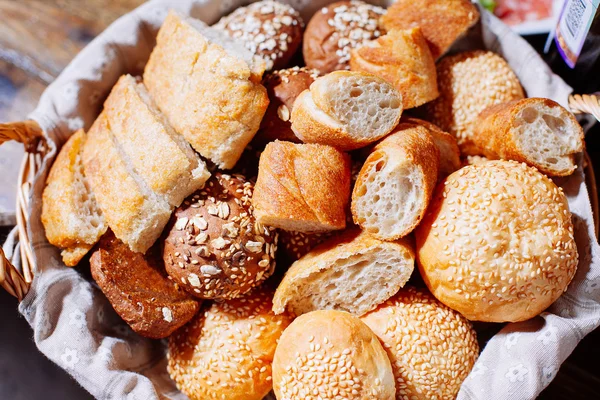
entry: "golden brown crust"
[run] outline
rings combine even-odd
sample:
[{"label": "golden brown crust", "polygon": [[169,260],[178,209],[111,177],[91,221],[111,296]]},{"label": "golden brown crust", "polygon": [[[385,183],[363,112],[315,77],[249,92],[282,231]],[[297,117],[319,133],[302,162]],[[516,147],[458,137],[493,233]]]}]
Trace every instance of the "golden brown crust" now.
[{"label": "golden brown crust", "polygon": [[434,58],[437,59],[447,51],[453,43],[479,20],[479,12],[476,6],[469,0],[396,0],[387,10],[386,14],[381,17],[380,23],[386,30],[397,29],[409,29],[419,26],[428,42]]},{"label": "golden brown crust", "polygon": [[470,372],[479,354],[479,348],[475,331],[472,326],[463,316],[440,303],[428,291],[411,287],[406,287],[375,310],[363,316],[361,320],[370,327],[382,343],[390,359],[396,382],[396,398],[421,400],[440,399],[452,400],[456,398],[462,383]]},{"label": "golden brown crust", "polygon": [[273,388],[278,399],[309,399],[317,392],[322,400],[334,400],[340,398],[358,400],[393,400],[395,396],[395,386],[390,362],[383,348],[371,330],[359,319],[347,313],[338,311],[315,311],[298,317],[284,332],[277,347],[273,364]]},{"label": "golden brown crust", "polygon": [[[534,166],[547,175],[556,176],[566,176],[571,174],[577,166],[572,162],[572,168],[565,169],[551,168],[537,161],[528,155],[514,135],[514,129],[523,121],[516,121],[523,109],[540,105],[551,108],[562,108],[559,104],[549,99],[535,98],[528,98],[521,100],[516,100],[487,108],[480,114],[474,126],[473,133],[465,144],[463,152],[468,155],[482,155],[490,159],[505,159],[519,161]],[[574,116],[564,108],[564,114],[570,121],[572,126],[579,128],[578,136],[581,146],[578,151],[583,151],[584,133]]]},{"label": "golden brown crust", "polygon": [[271,311],[272,292],[264,289],[259,289],[239,299],[212,303],[209,307],[202,310],[190,323],[173,334],[169,340],[168,371],[180,390],[192,400],[222,399],[233,400],[262,400],[272,388],[271,369],[276,346],[281,334],[291,321],[290,317],[284,314],[277,316]]},{"label": "golden brown crust", "polygon": [[[200,154],[209,159],[222,168],[232,168],[258,129],[269,102],[265,88],[259,83],[264,70],[250,66],[243,59],[232,55],[219,45],[209,40],[189,22],[171,11],[158,33],[157,42],[144,71],[144,82],[161,111],[166,115],[173,126]],[[210,35],[215,35],[214,29]]]},{"label": "golden brown crust", "polygon": [[565,291],[577,268],[578,256],[567,199],[560,189],[548,178],[534,169],[513,161],[489,161],[482,164],[467,166],[454,173],[438,186],[426,215],[416,231],[418,265],[425,283],[437,298],[469,319],[490,322],[512,322],[526,320],[540,314]]},{"label": "golden brown crust", "polygon": [[146,256],[132,251],[109,231],[101,240],[91,257],[90,264],[92,276],[115,310],[123,320],[129,324],[134,331],[143,336],[157,339],[166,337],[185,324],[195,315],[199,308],[199,304],[188,295],[165,275],[157,248],[150,252]]},{"label": "golden brown crust", "polygon": [[403,109],[409,109],[422,105],[438,97],[435,61],[420,28],[416,27],[406,30],[392,29],[385,35],[372,42],[353,50],[351,54],[350,65],[351,70],[367,72],[380,76],[393,85],[402,95]]},{"label": "golden brown crust", "polygon": [[330,146],[314,144],[296,144],[288,142],[276,141],[268,144],[260,157],[259,172],[253,199],[253,204],[258,222],[283,229],[307,232],[315,232],[342,229],[346,226],[346,206],[349,200],[350,188],[350,156]]},{"label": "golden brown crust", "polygon": [[275,268],[275,255],[277,247],[277,233],[274,229],[260,225],[256,221],[251,203],[252,199],[253,185],[242,176],[217,173],[207,183],[205,187],[190,196],[175,212],[166,230],[166,236],[163,249],[163,256],[166,268],[170,276],[190,293],[198,298],[217,299],[229,299],[239,297],[259,285],[272,274]]},{"label": "golden brown crust", "polygon": [[318,70],[323,74],[338,70],[349,69],[350,51],[368,41],[378,38],[382,33],[378,25],[378,20],[384,12],[384,9],[361,1],[339,1],[331,4],[316,12],[309,22],[305,31],[303,41],[303,55],[307,66]]}]

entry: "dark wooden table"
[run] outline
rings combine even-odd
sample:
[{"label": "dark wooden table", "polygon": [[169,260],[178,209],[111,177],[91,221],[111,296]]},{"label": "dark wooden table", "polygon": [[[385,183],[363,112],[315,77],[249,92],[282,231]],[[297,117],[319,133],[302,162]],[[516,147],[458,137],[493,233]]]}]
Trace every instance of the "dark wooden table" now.
[{"label": "dark wooden table", "polygon": [[[33,109],[46,86],[50,84],[78,51],[115,19],[143,2],[142,0],[0,0],[0,122],[21,120]],[[5,292],[0,293],[0,399],[23,400],[54,400],[87,399],[92,398],[62,371],[38,352],[33,343],[31,329],[16,309],[18,303]],[[544,399],[592,400],[600,397],[600,330],[596,330],[582,341],[560,370],[556,378],[539,398]],[[595,164],[597,176],[600,176],[600,133],[598,129],[588,136],[588,149]],[[545,38],[531,38],[532,44],[539,48]],[[0,244],[8,232],[8,228],[0,228]]]}]

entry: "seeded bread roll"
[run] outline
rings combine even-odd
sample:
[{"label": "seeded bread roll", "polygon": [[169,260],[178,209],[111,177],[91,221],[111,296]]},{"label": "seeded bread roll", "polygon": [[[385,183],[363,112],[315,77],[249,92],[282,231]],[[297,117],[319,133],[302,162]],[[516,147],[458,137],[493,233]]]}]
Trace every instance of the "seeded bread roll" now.
[{"label": "seeded bread roll", "polygon": [[253,200],[257,221],[262,224],[288,230],[304,232],[322,232],[341,229],[346,227],[346,210],[350,194],[350,156],[330,146],[314,144],[297,144],[275,140],[267,145],[260,158],[259,169]]},{"label": "seeded bread roll", "polygon": [[376,145],[362,167],[352,193],[352,213],[354,221],[362,228],[381,240],[396,240],[409,234],[419,223],[423,217],[429,204],[438,176],[439,151],[427,129],[418,125],[400,123],[394,132]]},{"label": "seeded bread roll", "polygon": [[393,400],[395,396],[394,378],[389,360],[381,344],[371,330],[359,319],[347,313],[338,311],[314,311],[298,318],[284,331],[277,346],[273,363],[273,388],[278,399],[306,399],[319,398],[323,400],[351,399],[356,400]]},{"label": "seeded bread roll", "polygon": [[479,114],[488,107],[510,101],[524,99],[524,94],[518,79],[506,61],[496,54],[488,51],[474,51],[461,53],[442,59],[437,65],[438,88],[440,93],[438,98],[426,105],[428,119],[445,131],[455,136],[462,152],[464,144],[470,140],[474,130],[474,124]]},{"label": "seeded bread roll", "polygon": [[251,203],[252,199],[253,185],[241,176],[218,173],[206,183],[205,187],[192,195],[175,212],[167,229],[163,252],[163,256],[168,274],[181,286],[196,297],[210,299],[230,299],[239,297],[260,284],[273,273],[275,266],[275,254],[277,247],[277,234],[273,228],[263,226],[256,221]]},{"label": "seeded bread roll", "polygon": [[42,199],[42,210],[41,219],[44,226],[47,239],[52,244],[62,249],[61,255],[65,265],[72,267],[77,265],[80,261],[107,230],[107,226],[103,215],[96,202],[95,197],[85,176],[81,159],[81,152],[87,137],[82,129],[71,136],[63,146],[51,168],[47,179]]},{"label": "seeded bread roll", "polygon": [[396,399],[427,400],[433,399],[446,400],[455,400],[462,383],[470,372],[479,354],[479,348],[475,332],[471,325],[463,316],[440,303],[427,291],[406,286],[400,292],[373,311],[360,318],[378,337],[390,359],[396,383]]},{"label": "seeded bread roll", "polygon": [[168,371],[180,390],[192,400],[222,399],[233,400],[262,400],[272,388],[272,362],[278,341],[283,331],[291,323],[291,318],[285,315],[275,316],[271,310],[272,292],[260,288],[238,299],[216,302],[203,310],[187,325],[173,334],[169,340]]},{"label": "seeded bread roll", "polygon": [[261,126],[252,143],[263,144],[279,139],[299,143],[300,141],[291,129],[291,115],[294,103],[298,95],[309,87],[319,75],[318,70],[296,67],[272,72],[265,77],[263,83],[267,90],[270,101],[269,106],[261,123]]},{"label": "seeded bread roll", "polygon": [[446,52],[457,39],[479,20],[479,12],[476,6],[469,0],[396,0],[387,10],[385,14],[381,19],[381,24],[386,30],[399,29],[409,29],[419,26],[422,30],[424,35],[427,40],[434,58],[438,58]]},{"label": "seeded bread roll", "polygon": [[286,261],[293,262],[301,258],[311,250],[331,237],[335,232],[313,233],[307,233],[291,231],[279,230],[279,247],[284,255]]},{"label": "seeded bread roll", "polygon": [[408,30],[393,29],[383,36],[356,49],[352,50],[350,64],[351,70],[371,73],[381,77],[390,83],[401,93],[404,109],[414,108],[433,100],[439,96],[437,85],[435,61],[420,28],[416,27]]},{"label": "seeded bread roll", "polygon": [[403,117],[401,121],[403,123],[418,125],[427,128],[440,153],[438,179],[439,181],[457,170],[462,166],[460,158],[461,154],[455,137],[439,128],[438,126],[430,122],[416,118],[410,117]]},{"label": "seeded bread roll", "polygon": [[134,331],[143,336],[156,339],[167,337],[177,329],[185,324],[195,315],[199,308],[199,304],[167,277],[164,271],[160,254],[155,247],[145,255],[131,251],[124,243],[119,240],[109,231],[100,241],[90,260],[90,267],[92,276],[115,310],[124,321],[129,324]]},{"label": "seeded bread roll", "polygon": [[357,229],[352,229],[319,245],[293,264],[286,274],[276,291],[273,302],[273,310],[278,314],[288,310],[291,314],[299,315],[316,310],[329,309],[346,311],[356,315],[361,315],[373,309],[397,292],[409,280],[414,268],[414,253],[412,244],[407,241],[383,242]]},{"label": "seeded bread roll", "polygon": [[333,3],[316,12],[309,22],[304,33],[303,46],[303,54],[305,62],[308,67],[317,69],[323,74],[338,70],[349,69],[350,54],[352,49],[361,46],[368,41],[378,38],[382,33],[378,25],[378,20],[384,13],[385,9],[360,1],[353,0],[351,1],[341,1]]},{"label": "seeded bread roll", "polygon": [[490,159],[509,159],[524,162],[539,169],[543,173],[553,176],[566,176],[571,174],[576,168],[574,155],[584,150],[584,132],[572,113],[550,99],[534,98],[528,98],[493,106],[483,111],[479,116],[470,140],[464,145],[466,154],[473,155],[483,155]]},{"label": "seeded bread roll", "polygon": [[310,89],[301,93],[296,100],[292,113],[292,128],[297,137],[306,143],[318,143],[333,146],[343,150],[351,150],[363,147],[380,139],[391,132],[398,123],[402,114],[402,95],[389,83],[383,79],[374,75],[362,72],[336,71],[315,80]]},{"label": "seeded bread roll", "polygon": [[242,41],[249,51],[265,60],[267,70],[273,70],[285,68],[301,44],[304,24],[298,12],[291,6],[270,0],[262,0],[244,7],[240,7],[230,14],[220,19],[214,28],[221,29],[234,39]]},{"label": "seeded bread roll", "polygon": [[449,176],[443,185],[439,185],[425,217],[416,231],[418,262],[422,277],[431,291],[441,302],[458,311],[469,319],[488,322],[511,322],[527,320],[541,313],[564,292],[576,272],[578,257],[567,199],[560,189],[548,178],[534,169],[513,161],[490,161],[482,164],[467,166]]}]

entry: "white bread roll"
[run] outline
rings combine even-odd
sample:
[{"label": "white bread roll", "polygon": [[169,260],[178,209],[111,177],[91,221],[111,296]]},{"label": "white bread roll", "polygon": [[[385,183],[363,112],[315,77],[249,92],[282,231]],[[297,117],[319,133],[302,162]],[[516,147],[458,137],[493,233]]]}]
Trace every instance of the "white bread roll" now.
[{"label": "white bread roll", "polygon": [[474,126],[474,132],[464,147],[464,153],[468,155],[483,155],[490,159],[508,159],[523,162],[535,167],[545,174],[555,176],[568,176],[576,170],[575,154],[580,153],[584,148],[584,132],[572,113],[550,99],[536,98],[527,98],[490,107],[482,112]]},{"label": "white bread roll", "polygon": [[293,131],[303,142],[326,144],[345,150],[357,149],[380,139],[392,131],[399,121],[402,113],[402,96],[393,86],[383,79],[374,75],[362,72],[336,71],[315,80],[310,87],[299,95],[294,104],[291,117]]},{"label": "white bread roll", "polygon": [[526,320],[539,314],[549,306],[566,290],[576,271],[578,256],[567,199],[563,193],[550,179],[533,168],[513,161],[489,161],[482,164],[467,166],[449,176],[443,185],[439,185],[425,217],[416,231],[418,262],[422,277],[433,294],[442,302],[472,320],[491,322],[512,322]]},{"label": "white bread roll", "polygon": [[276,349],[273,364],[273,388],[278,400],[320,399],[325,400],[349,399],[356,400],[393,400],[395,396],[394,379],[389,359],[374,333],[358,318],[347,313],[338,311],[315,311],[297,318],[282,334]]},{"label": "white bread roll", "polygon": [[412,287],[405,287],[400,292],[373,311],[363,316],[361,320],[371,328],[383,345],[391,361],[393,371],[396,381],[396,399],[427,400],[433,399],[446,400],[455,400],[462,383],[470,372],[479,354],[479,348],[475,331],[470,323],[459,313],[443,305],[425,290]]},{"label": "white bread roll", "polygon": [[291,266],[276,291],[273,301],[273,310],[278,314],[287,310],[293,314],[299,315],[315,310],[330,309],[346,311],[356,315],[361,315],[373,309],[397,292],[409,280],[414,268],[414,253],[412,243],[406,241],[384,242],[356,229],[347,231],[341,235],[331,239],[316,247]]},{"label": "white bread roll", "polygon": [[428,205],[438,177],[439,151],[427,129],[419,125],[400,123],[393,133],[376,145],[361,169],[352,194],[352,213],[354,221],[362,228],[381,240],[395,240],[407,235],[416,227],[424,215]]}]

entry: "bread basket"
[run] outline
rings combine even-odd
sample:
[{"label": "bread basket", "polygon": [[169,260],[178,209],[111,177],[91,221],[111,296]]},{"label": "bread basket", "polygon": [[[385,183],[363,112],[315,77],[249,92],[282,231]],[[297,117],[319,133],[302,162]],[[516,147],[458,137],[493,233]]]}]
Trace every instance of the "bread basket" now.
[{"label": "bread basket", "polygon": [[[25,154],[20,168],[16,206],[18,246],[18,258],[13,255],[12,259],[20,259],[20,268],[15,267],[0,247],[0,285],[8,292],[20,301],[28,294],[35,276],[38,272],[36,264],[36,252],[31,233],[33,228],[31,206],[39,202],[40,198],[32,192],[36,178],[43,179],[55,152],[55,145],[40,125],[40,113],[37,109],[32,119],[26,121],[0,124],[0,144],[13,140],[22,143],[25,147]],[[145,5],[134,11],[129,18],[122,18],[111,27],[114,39],[117,25],[134,24],[143,14],[153,22],[144,21],[140,24],[147,24],[146,31],[154,35],[157,24],[164,16],[164,12],[171,6],[211,23],[219,16],[246,2],[241,1],[189,0],[182,2],[173,2],[158,0]],[[573,112],[590,114],[600,121],[600,99],[592,95],[572,95],[569,99],[569,106]],[[584,173],[594,217],[594,223],[597,236],[599,224],[598,194],[593,170],[590,158],[586,153],[583,160]],[[298,0],[289,2],[303,13],[306,20],[310,14],[330,1],[314,1]],[[493,39],[484,31],[483,38],[485,45],[498,51],[507,52],[506,43],[498,38]],[[484,14],[483,25],[493,21],[496,27],[502,26],[507,35],[515,35],[489,14]],[[121,62],[121,74],[125,68],[130,73],[140,66]],[[527,46],[528,51],[535,53],[522,39],[515,46]],[[152,7],[161,10],[154,12]],[[87,54],[94,54],[90,49]],[[548,98],[554,93],[548,93]],[[111,76],[105,79],[114,79]],[[567,102],[565,97],[563,105]],[[96,43],[96,51],[99,43]],[[507,57],[510,64],[511,59]]]}]

